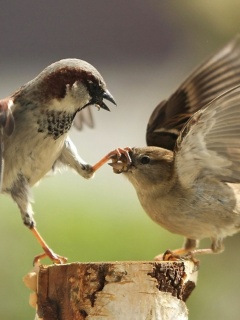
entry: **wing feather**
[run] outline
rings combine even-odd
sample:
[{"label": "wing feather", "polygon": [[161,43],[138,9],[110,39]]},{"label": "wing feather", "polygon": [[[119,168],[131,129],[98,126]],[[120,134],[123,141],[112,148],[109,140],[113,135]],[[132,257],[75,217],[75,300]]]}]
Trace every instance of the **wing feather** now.
[{"label": "wing feather", "polygon": [[94,122],[92,114],[91,106],[87,106],[89,107],[83,109],[77,113],[74,119],[73,125],[79,130],[82,130],[84,124],[91,128],[95,127],[94,126]]},{"label": "wing feather", "polygon": [[201,64],[181,85],[178,89],[169,99],[162,102],[156,107],[151,116],[148,123],[146,137],[147,145],[157,146],[171,150],[173,150],[175,145],[176,140],[181,130],[193,113],[199,110],[206,105],[217,96],[237,85],[240,83],[240,35],[238,35],[217,53]]},{"label": "wing feather", "polygon": [[175,151],[175,168],[182,184],[189,188],[196,179],[205,175],[213,176],[221,181],[233,183],[240,183],[240,85],[221,95],[208,104],[207,106],[194,114],[182,130],[177,140]]}]

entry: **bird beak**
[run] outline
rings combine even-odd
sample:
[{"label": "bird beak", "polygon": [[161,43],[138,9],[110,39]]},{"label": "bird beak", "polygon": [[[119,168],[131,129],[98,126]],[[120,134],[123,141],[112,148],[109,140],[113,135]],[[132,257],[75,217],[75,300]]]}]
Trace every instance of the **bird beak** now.
[{"label": "bird beak", "polygon": [[[109,91],[107,90],[105,90],[102,95],[102,98],[107,100],[111,102],[115,105],[116,105],[116,103],[113,97]],[[97,104],[99,105],[99,107],[104,109],[108,111],[110,111],[110,110],[107,106],[103,101],[103,99],[100,103],[100,100]]]},{"label": "bird beak", "polygon": [[112,163],[108,163],[113,169],[114,173],[120,174],[121,173],[129,171],[132,165],[132,160],[131,156],[132,152],[130,148],[127,148],[123,149],[116,149],[120,151],[120,158],[119,155],[113,156],[111,157]]},{"label": "bird beak", "polygon": [[107,164],[113,168],[113,172],[117,174],[122,174],[120,173],[127,172],[129,170],[129,166],[122,162],[112,162],[114,163],[109,163]]},{"label": "bird beak", "polygon": [[111,102],[115,105],[116,105],[116,103],[113,97],[109,91],[107,90],[105,90],[102,96],[103,96],[103,98]]},{"label": "bird beak", "polygon": [[105,99],[111,102],[115,105],[116,105],[116,103],[113,97],[108,90],[106,90],[98,96],[91,99],[82,109],[90,105],[94,105],[99,109],[101,108],[105,110],[110,111],[110,110],[107,105],[103,102],[103,99]]}]

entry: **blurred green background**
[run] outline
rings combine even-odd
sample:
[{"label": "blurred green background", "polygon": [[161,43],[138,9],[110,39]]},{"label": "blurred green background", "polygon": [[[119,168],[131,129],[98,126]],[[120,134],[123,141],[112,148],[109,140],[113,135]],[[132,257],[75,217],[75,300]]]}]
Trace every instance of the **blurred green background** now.
[{"label": "blurred green background", "polygon": [[[101,1],[14,1],[0,3],[0,65],[1,81],[0,90],[1,98],[9,95],[17,88],[37,75],[44,67],[61,58],[75,57],[86,60],[94,65],[102,74],[118,104],[117,108],[111,106],[111,112],[93,110],[96,125],[94,130],[86,128],[80,133],[73,129],[71,135],[82,157],[89,163],[93,164],[109,151],[117,147],[145,146],[145,131],[148,119],[154,107],[163,99],[169,96],[185,78],[199,63],[226,43],[239,31],[240,24],[239,20],[240,2],[231,0],[195,1],[143,1],[131,0],[113,1],[109,0]],[[157,254],[166,250],[180,247],[183,241],[182,237],[168,233],[149,219],[140,206],[133,188],[121,175],[114,175],[109,167],[105,166],[96,175],[94,179],[86,181],[71,172],[44,179],[39,186],[33,189],[35,201],[34,208],[38,228],[51,247],[58,253],[67,256],[70,262],[81,261],[150,260]],[[22,284],[22,278],[31,268],[32,258],[42,251],[30,232],[22,224],[18,209],[9,197],[0,195],[1,222],[0,227],[0,319],[34,319],[34,311],[28,304],[29,290]],[[198,285],[187,303],[191,320],[210,319],[239,319],[240,310],[239,297],[240,292],[239,283],[239,245],[240,235],[225,240],[226,251],[221,255],[201,257]],[[209,245],[209,240],[201,242],[202,247]]]}]

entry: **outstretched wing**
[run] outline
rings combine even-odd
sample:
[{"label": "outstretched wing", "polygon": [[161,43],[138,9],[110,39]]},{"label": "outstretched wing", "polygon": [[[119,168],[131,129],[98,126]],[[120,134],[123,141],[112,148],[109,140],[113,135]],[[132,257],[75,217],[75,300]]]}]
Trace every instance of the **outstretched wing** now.
[{"label": "outstretched wing", "polygon": [[212,176],[221,181],[233,183],[240,183],[240,85],[221,95],[208,104],[207,106],[194,114],[190,119],[181,132],[176,144],[175,153],[175,169],[182,184],[186,187],[190,187],[194,180],[203,176]]},{"label": "outstretched wing", "polygon": [[0,193],[2,189],[2,184],[4,165],[4,135],[11,135],[14,129],[14,119],[10,107],[11,109],[11,100],[6,99],[4,100],[0,100]]},{"label": "outstretched wing", "polygon": [[179,133],[192,114],[206,105],[217,96],[240,83],[240,35],[238,35],[216,54],[199,66],[183,83],[179,88],[169,99],[162,102],[155,108],[149,120],[146,137],[147,145],[163,147],[170,150],[174,149],[175,143]]},{"label": "outstretched wing", "polygon": [[82,130],[84,124],[85,124],[89,127],[92,128],[94,127],[94,123],[92,113],[92,108],[91,106],[87,106],[89,107],[83,109],[77,113],[74,119],[73,123],[75,127],[79,130]]}]

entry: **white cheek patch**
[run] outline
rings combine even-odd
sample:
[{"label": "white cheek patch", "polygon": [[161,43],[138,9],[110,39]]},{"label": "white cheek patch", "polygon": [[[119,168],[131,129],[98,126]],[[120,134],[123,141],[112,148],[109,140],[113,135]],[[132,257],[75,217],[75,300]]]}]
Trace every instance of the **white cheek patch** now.
[{"label": "white cheek patch", "polygon": [[48,106],[49,110],[62,111],[66,111],[69,113],[74,113],[78,110],[84,107],[89,101],[91,97],[90,96],[86,87],[78,82],[74,82],[73,86],[66,85],[66,93],[64,98],[60,99],[52,99],[49,104]]}]

